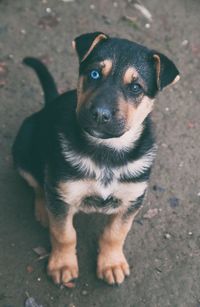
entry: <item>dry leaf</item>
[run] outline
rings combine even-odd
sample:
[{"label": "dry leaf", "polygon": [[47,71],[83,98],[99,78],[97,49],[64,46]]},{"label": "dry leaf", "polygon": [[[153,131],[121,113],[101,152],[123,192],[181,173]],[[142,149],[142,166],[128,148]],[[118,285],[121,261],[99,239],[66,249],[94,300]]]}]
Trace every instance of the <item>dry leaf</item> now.
[{"label": "dry leaf", "polygon": [[42,256],[46,255],[47,253],[46,249],[44,247],[40,246],[33,248],[33,250],[37,255]]},{"label": "dry leaf", "polygon": [[140,4],[136,3],[135,2],[134,6],[137,10],[141,12],[141,13],[147,20],[152,21],[152,15],[148,9],[144,6]]}]

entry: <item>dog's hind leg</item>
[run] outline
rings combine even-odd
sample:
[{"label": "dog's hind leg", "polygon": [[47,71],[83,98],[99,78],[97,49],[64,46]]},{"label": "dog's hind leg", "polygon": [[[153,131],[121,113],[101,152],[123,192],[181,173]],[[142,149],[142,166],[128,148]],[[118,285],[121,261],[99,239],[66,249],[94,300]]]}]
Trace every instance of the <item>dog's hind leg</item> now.
[{"label": "dog's hind leg", "polygon": [[48,220],[48,216],[46,208],[46,203],[44,191],[43,189],[31,174],[23,170],[19,170],[20,175],[24,178],[29,185],[30,186],[34,189],[35,195],[35,217],[38,222],[40,222],[43,227],[48,227],[49,222]]},{"label": "dog's hind leg", "polygon": [[49,223],[48,214],[47,215],[46,205],[46,201],[44,191],[42,188],[38,188],[36,189],[35,190],[35,217],[38,222],[44,227],[48,227]]}]

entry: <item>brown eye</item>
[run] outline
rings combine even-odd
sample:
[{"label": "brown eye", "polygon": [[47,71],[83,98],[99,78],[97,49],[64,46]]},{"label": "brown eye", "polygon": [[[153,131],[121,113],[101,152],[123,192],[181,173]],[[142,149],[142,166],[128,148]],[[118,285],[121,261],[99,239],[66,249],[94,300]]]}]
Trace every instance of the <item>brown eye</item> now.
[{"label": "brown eye", "polygon": [[143,92],[143,89],[140,84],[136,83],[131,83],[130,86],[131,93],[132,92],[135,94],[139,94]]}]

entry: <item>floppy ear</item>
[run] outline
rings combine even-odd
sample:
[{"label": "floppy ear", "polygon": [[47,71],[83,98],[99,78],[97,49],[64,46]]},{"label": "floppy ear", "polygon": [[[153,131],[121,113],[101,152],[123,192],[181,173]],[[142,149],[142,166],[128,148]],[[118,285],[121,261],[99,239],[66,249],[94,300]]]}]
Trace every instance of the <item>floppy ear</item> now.
[{"label": "floppy ear", "polygon": [[180,79],[179,72],[174,63],[168,58],[164,55],[160,53],[155,51],[153,55],[154,60],[156,67],[157,86],[158,90],[162,90],[166,86],[174,84]]},{"label": "floppy ear", "polygon": [[80,63],[81,62],[83,62],[88,56],[91,52],[96,46],[98,44],[102,41],[108,39],[109,37],[105,34],[101,32],[95,32],[93,33],[89,33],[78,36],[72,43],[73,48],[75,49],[78,55]]}]

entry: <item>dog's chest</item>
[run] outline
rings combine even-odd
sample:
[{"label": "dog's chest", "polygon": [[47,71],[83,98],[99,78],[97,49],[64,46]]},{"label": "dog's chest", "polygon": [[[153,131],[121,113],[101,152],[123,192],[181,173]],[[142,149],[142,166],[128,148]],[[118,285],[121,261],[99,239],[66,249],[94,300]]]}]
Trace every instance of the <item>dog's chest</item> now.
[{"label": "dog's chest", "polygon": [[[153,160],[155,155],[155,150],[153,149],[145,154],[140,159],[129,162],[122,166],[117,167],[103,166],[98,165],[89,157],[81,155],[71,149],[66,140],[61,136],[62,153],[65,160],[75,170],[80,174],[82,179],[76,180],[74,179],[65,181],[61,181],[58,187],[59,193],[64,202],[77,209],[87,212],[93,212],[97,211],[100,212],[113,213],[123,208],[127,207],[140,196],[143,194],[147,186],[147,182],[131,182],[130,178],[135,178],[151,166]],[[129,178],[125,181],[122,181],[122,178]]]},{"label": "dog's chest", "polygon": [[59,193],[64,201],[78,210],[83,211],[87,213],[94,212],[100,212],[109,214],[114,213],[124,208],[129,206],[129,204],[142,194],[146,188],[146,183],[123,183],[119,181],[115,173],[110,169],[102,169],[95,173],[94,174],[94,178],[90,179],[84,178],[86,179],[71,181],[61,182],[59,186]]}]

